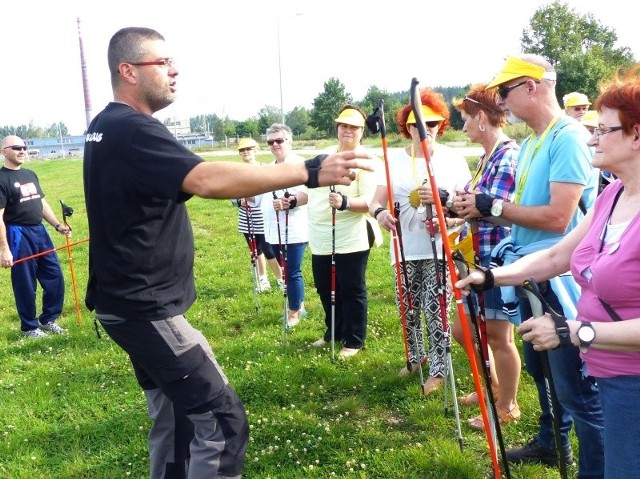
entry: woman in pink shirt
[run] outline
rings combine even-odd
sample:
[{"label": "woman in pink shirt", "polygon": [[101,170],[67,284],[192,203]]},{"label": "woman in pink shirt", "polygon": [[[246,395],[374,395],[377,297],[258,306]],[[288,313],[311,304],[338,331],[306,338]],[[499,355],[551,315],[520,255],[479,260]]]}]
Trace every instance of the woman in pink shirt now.
[{"label": "woman in pink shirt", "polygon": [[[619,178],[605,189],[579,226],[552,248],[529,255],[508,266],[484,271],[474,270],[468,278],[455,284],[460,288],[472,284],[481,289],[489,285],[517,285],[529,278],[541,281],[570,270],[583,291],[577,305],[577,319],[567,321],[572,345],[579,347],[588,374],[596,378],[599,387],[604,416],[605,478],[640,478],[640,423],[637,419],[637,410],[640,399],[640,302],[637,297],[640,280],[640,250],[638,243],[640,232],[640,63],[623,75],[616,75],[603,89],[594,106],[599,113],[598,126],[589,142],[595,149],[594,167],[613,172]],[[525,321],[518,329],[524,340],[533,343],[535,350],[553,349],[561,344],[554,321],[547,315]]]}]

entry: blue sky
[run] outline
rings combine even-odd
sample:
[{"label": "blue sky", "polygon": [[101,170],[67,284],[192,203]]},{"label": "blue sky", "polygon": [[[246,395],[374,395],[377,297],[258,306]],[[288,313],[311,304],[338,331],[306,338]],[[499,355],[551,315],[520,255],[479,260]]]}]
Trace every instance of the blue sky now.
[{"label": "blue sky", "polygon": [[[4,17],[1,33],[4,48],[0,125],[34,124],[44,126],[62,120],[73,134],[82,134],[86,124],[77,25],[80,18],[94,116],[112,99],[106,59],[107,44],[114,31],[126,26],[146,26],[159,30],[170,44],[179,69],[177,102],[155,116],[185,118],[209,112],[239,120],[254,116],[265,105],[280,107],[279,70],[281,74],[284,110],[289,111],[296,106],[310,107],[328,79],[337,76],[357,101],[363,97],[371,84],[392,92],[407,90],[414,75],[422,85],[439,86],[458,85],[489,80],[500,67],[505,56],[519,51],[521,34],[535,10],[549,1],[516,2],[505,0],[490,0],[465,8],[461,2],[430,2],[418,0],[397,3],[332,0],[248,0],[236,2],[117,0],[99,3],[73,0],[62,0],[41,5],[33,16],[23,9],[18,17]],[[640,41],[634,15],[629,15],[628,2],[620,0],[568,0],[569,5],[580,13],[592,13],[602,24],[616,30],[620,45],[629,46],[640,61]],[[278,29],[280,33],[281,70],[278,64]]]}]

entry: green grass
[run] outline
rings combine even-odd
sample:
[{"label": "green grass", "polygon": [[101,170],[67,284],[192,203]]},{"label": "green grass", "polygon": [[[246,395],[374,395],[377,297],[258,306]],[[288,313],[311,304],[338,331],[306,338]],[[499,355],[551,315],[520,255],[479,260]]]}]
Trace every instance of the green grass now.
[{"label": "green grass", "polygon": [[[197,301],[186,316],[210,341],[221,365],[247,408],[251,431],[244,477],[282,479],[309,478],[485,478],[491,471],[484,435],[466,428],[466,419],[477,413],[477,409],[461,408],[464,453],[458,449],[453,413],[445,417],[442,391],[426,399],[420,393],[418,377],[399,378],[396,374],[403,364],[404,350],[394,299],[393,275],[388,258],[388,236],[383,247],[372,250],[368,272],[370,307],[366,348],[349,362],[331,362],[328,349],[316,350],[309,345],[323,334],[322,309],[312,284],[309,258],[303,263],[309,317],[288,333],[286,349],[282,345],[282,331],[278,319],[282,305],[281,292],[260,294],[258,311],[254,306],[248,249],[236,228],[236,209],[227,201],[212,201],[193,198],[188,205],[195,233]],[[91,314],[82,307],[83,327],[77,325],[66,251],[59,254],[68,285],[61,325],[69,328],[69,335],[33,340],[21,338],[7,270],[0,287],[0,478],[22,479],[38,477],[103,479],[148,477],[146,434],[150,425],[144,397],[133,377],[126,355],[104,334],[97,339]],[[76,240],[88,237],[81,176],[82,160],[35,161],[26,165],[37,172],[51,205],[58,211],[60,198],[76,211],[69,220]],[[538,408],[533,386],[525,373],[519,398],[523,414],[519,423],[503,429],[507,446],[522,443],[536,431]],[[452,345],[458,395],[472,390],[472,379],[461,346]],[[84,296],[87,267],[87,244],[73,248],[80,297]],[[536,466],[512,467],[512,478],[555,478],[557,471]],[[64,239],[54,233],[55,244],[62,245]]]}]

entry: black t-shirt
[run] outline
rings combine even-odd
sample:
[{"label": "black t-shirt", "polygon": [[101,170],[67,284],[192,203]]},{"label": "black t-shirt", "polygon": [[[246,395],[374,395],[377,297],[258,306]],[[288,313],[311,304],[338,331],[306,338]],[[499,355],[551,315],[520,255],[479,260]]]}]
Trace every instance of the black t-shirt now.
[{"label": "black t-shirt", "polygon": [[42,223],[43,213],[42,199],[44,195],[42,191],[36,174],[28,169],[21,168],[17,170],[13,170],[2,166],[0,169],[0,209],[4,208],[3,220],[5,224],[12,224],[35,225]]},{"label": "black t-shirt", "polygon": [[166,127],[150,116],[136,111],[127,105],[111,102],[90,124],[85,140],[84,165],[84,184],[90,235],[89,258],[89,277],[86,300],[89,309],[134,320],[157,320],[184,313],[195,300],[195,290],[193,272],[194,247],[192,231],[185,204],[191,196],[181,191],[182,182],[188,173],[203,160],[175,140]]}]

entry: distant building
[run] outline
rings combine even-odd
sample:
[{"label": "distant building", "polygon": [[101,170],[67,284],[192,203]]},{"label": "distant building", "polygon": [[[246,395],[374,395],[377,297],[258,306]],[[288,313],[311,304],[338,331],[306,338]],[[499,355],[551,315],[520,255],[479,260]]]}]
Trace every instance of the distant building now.
[{"label": "distant building", "polygon": [[[85,135],[79,135],[77,136],[66,136],[54,138],[31,138],[25,139],[29,154],[33,158],[51,158],[74,157],[83,157],[84,151]],[[174,124],[173,121],[166,121],[164,124],[173,135],[180,143],[189,148],[208,146],[216,146],[218,143],[211,135],[203,133],[192,133],[188,121],[179,121]]]}]

